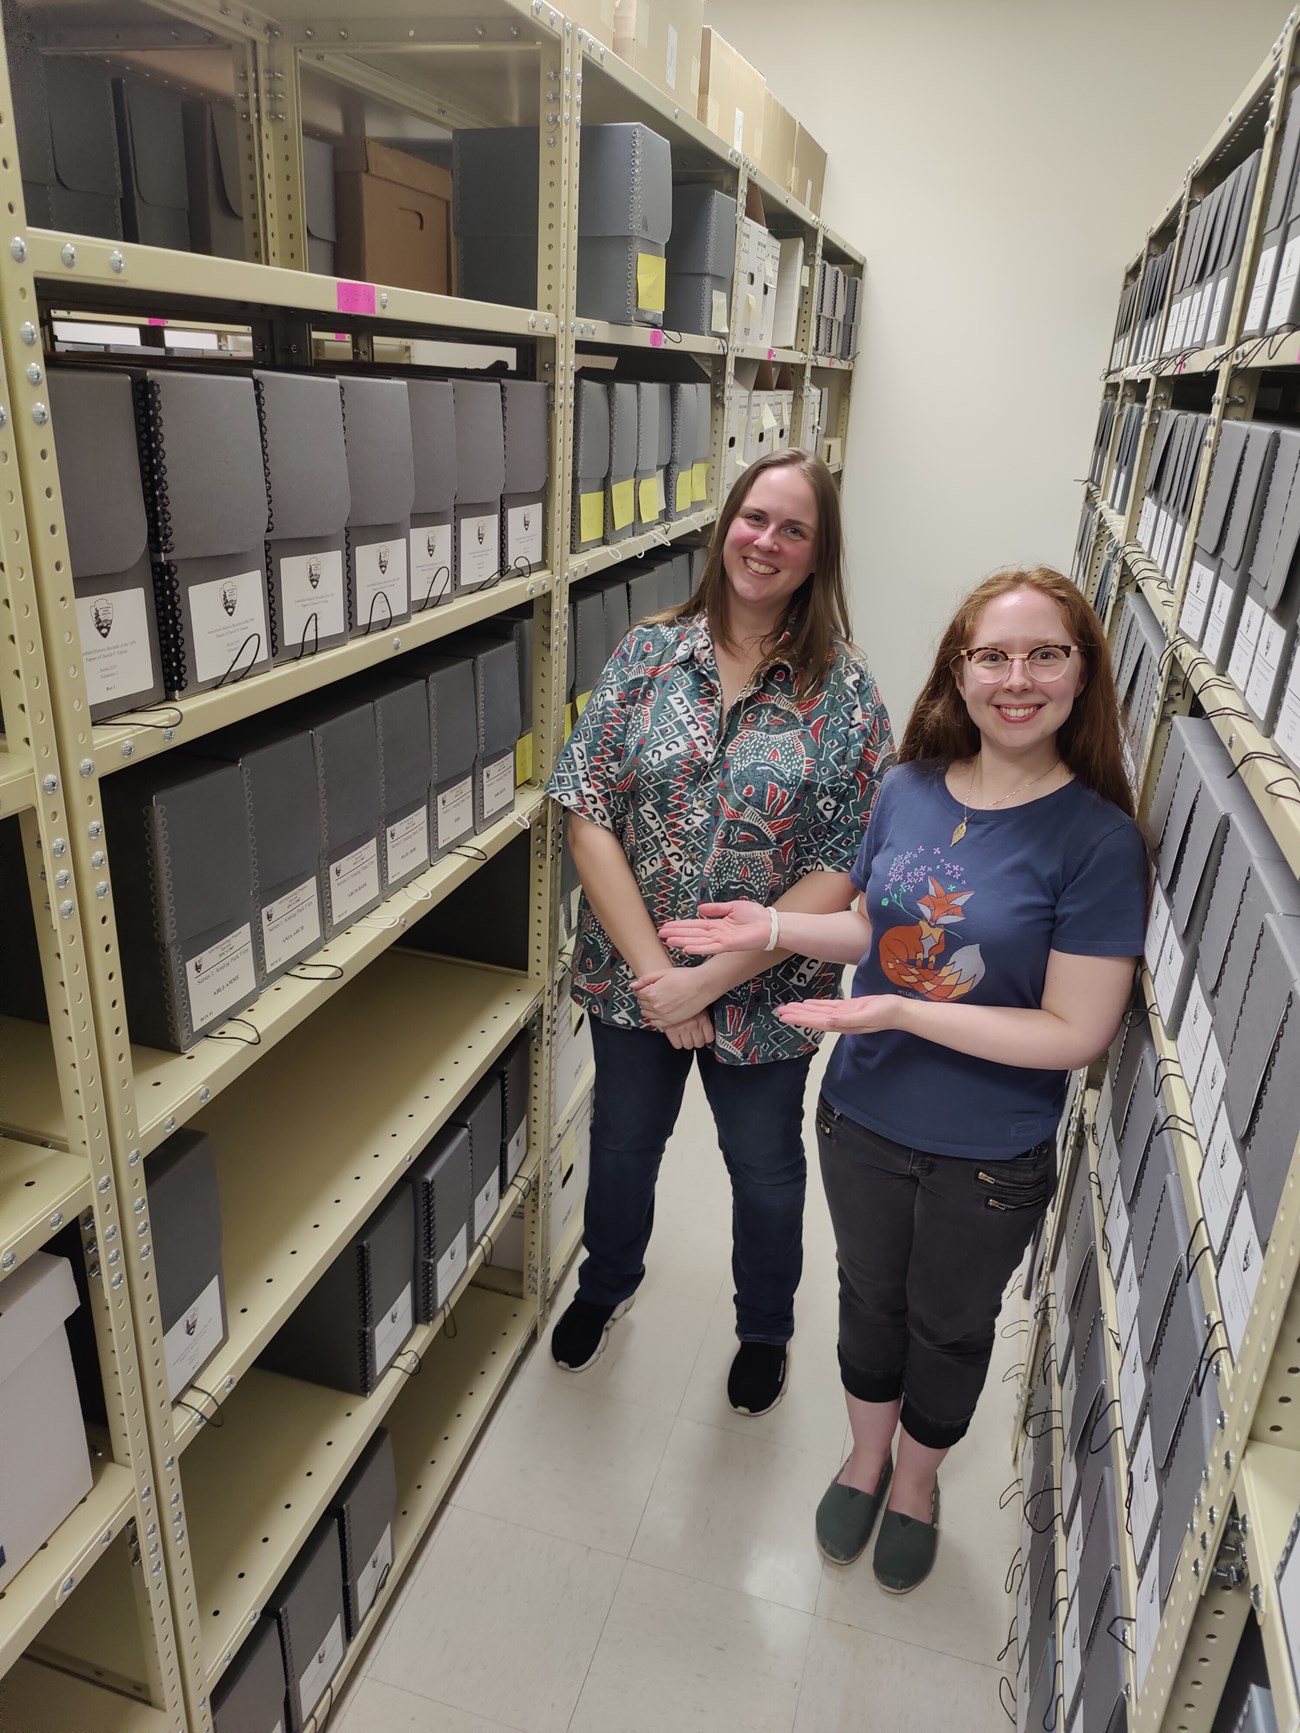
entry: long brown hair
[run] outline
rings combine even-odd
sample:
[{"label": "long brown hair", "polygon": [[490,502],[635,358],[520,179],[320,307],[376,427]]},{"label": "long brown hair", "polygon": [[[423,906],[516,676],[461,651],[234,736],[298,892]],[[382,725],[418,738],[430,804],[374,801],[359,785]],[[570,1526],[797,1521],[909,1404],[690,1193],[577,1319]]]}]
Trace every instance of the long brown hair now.
[{"label": "long brown hair", "polygon": [[981,738],[957,686],[953,665],[970,640],[981,612],[992,600],[1020,589],[1034,589],[1056,604],[1067,621],[1070,635],[1082,653],[1087,678],[1056,738],[1060,757],[1078,779],[1131,817],[1135,816],[1133,795],[1124,769],[1115,688],[1108,644],[1100,618],[1078,588],[1057,570],[1041,566],[1009,569],[989,576],[962,600],[940,641],[932,668],[913,709],[897,756],[900,762],[936,760],[945,766],[978,752]]},{"label": "long brown hair", "polygon": [[716,524],[699,586],[687,602],[654,617],[664,622],[706,614],[716,640],[729,645],[729,588],[723,567],[723,551],[729,529],[760,475],[777,468],[795,468],[808,479],[816,499],[817,529],[812,573],[790,599],[784,618],[767,644],[770,651],[787,631],[791,641],[782,648],[794,668],[796,696],[802,701],[820,689],[834,656],[837,641],[849,642],[850,632],[843,566],[843,538],[839,495],[830,471],[820,458],[796,447],[772,452],[752,463],[732,485]]}]

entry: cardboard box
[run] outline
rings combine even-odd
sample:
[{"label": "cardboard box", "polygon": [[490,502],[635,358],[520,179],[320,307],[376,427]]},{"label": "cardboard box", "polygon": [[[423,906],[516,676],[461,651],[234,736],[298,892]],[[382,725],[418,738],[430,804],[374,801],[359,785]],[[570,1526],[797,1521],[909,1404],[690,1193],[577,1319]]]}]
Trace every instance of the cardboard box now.
[{"label": "cardboard box", "polygon": [[619,56],[677,102],[695,112],[698,103],[700,80],[700,48],[703,25],[703,0],[614,0],[614,49]]},{"label": "cardboard box", "polygon": [[392,284],[430,293],[452,294],[452,174],[398,150],[364,138],[344,138],[335,147],[335,195],[337,237],[334,263],[339,276]]},{"label": "cardboard box", "polygon": [[799,127],[795,118],[767,88],[765,95],[761,153],[759,164],[762,171],[782,189],[793,190],[797,139]]},{"label": "cardboard box", "polygon": [[815,214],[820,215],[823,195],[827,160],[827,154],[799,122],[795,143],[792,175],[788,185],[795,197]]},{"label": "cardboard box", "polygon": [[766,88],[766,79],[715,30],[705,27],[702,32],[698,117],[730,147],[738,150],[751,161],[761,161],[763,146],[763,129]]},{"label": "cardboard box", "polygon": [[614,47],[616,30],[616,0],[571,0],[564,14],[574,25],[608,47]]},{"label": "cardboard box", "polygon": [[38,1251],[0,1285],[0,1590],[4,1589],[90,1489],[92,1481],[85,1435],[64,1322],[77,1309],[77,1294],[69,1262]]}]

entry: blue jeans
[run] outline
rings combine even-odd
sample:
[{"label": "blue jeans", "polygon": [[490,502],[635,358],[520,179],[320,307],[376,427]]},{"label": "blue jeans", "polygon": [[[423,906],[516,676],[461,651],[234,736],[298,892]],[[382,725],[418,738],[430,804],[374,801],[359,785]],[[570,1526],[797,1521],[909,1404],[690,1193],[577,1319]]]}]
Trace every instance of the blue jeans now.
[{"label": "blue jeans", "polygon": [[660,1033],[607,1026],[594,1016],[589,1018],[596,1064],[589,1181],[584,1218],[585,1259],[579,1271],[578,1297],[597,1305],[614,1306],[631,1297],[643,1278],[654,1213],[654,1191],[661,1158],[679,1113],[690,1065],[696,1058],[732,1184],[733,1271],[738,1335],[742,1340],[784,1345],[793,1334],[793,1299],[802,1271],[802,1219],[807,1175],[802,1136],[803,1098],[811,1056],[750,1066],[720,1064],[709,1049],[679,1051]]}]

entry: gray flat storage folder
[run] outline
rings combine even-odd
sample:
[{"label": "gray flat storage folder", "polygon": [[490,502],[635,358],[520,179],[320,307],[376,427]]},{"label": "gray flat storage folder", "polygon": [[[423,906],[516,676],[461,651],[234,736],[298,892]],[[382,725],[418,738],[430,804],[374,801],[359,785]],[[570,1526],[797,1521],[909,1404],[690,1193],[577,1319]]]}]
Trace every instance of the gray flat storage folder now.
[{"label": "gray flat storage folder", "polygon": [[448,1300],[467,1267],[472,1209],[472,1180],[470,1134],[464,1125],[447,1125],[435,1135],[411,1169],[409,1195],[413,1198],[415,1213],[415,1262],[417,1315],[420,1322],[431,1323]]},{"label": "gray flat storage folder", "polygon": [[390,1434],[382,1427],[373,1436],[332,1504],[337,1523],[342,1557],[344,1599],[348,1640],[354,1641],[379,1592],[391,1573],[393,1558],[393,1526],[397,1497],[395,1462]]},{"label": "gray flat storage folder", "polygon": [[454,589],[461,592],[479,590],[494,581],[501,573],[501,520],[506,464],[501,388],[496,381],[458,380],[453,385],[455,417],[457,479],[453,526]]},{"label": "gray flat storage folder", "polygon": [[83,669],[92,720],[97,721],[163,698],[163,687],[145,504],[135,439],[135,412],[130,378],[122,372],[51,368],[47,383],[58,440],[59,470]]},{"label": "gray flat storage folder", "polygon": [[502,564],[507,575],[527,575],[545,565],[545,546],[543,530],[543,502],[547,484],[549,422],[546,384],[517,378],[501,381],[505,459],[501,528]]},{"label": "gray flat storage folder", "polygon": [[477,709],[473,662],[467,658],[437,655],[422,657],[414,664],[425,677],[429,711],[431,754],[431,801],[430,824],[431,857],[435,862],[475,831],[474,781],[478,749]]},{"label": "gray flat storage folder", "polygon": [[370,684],[378,730],[383,795],[381,869],[385,893],[426,868],[429,863],[429,814],[431,771],[431,741],[426,681],[417,674],[404,679],[395,674],[381,677]]},{"label": "gray flat storage folder", "polygon": [[339,1538],[333,1517],[322,1518],[268,1602],[266,1611],[277,1621],[287,1690],[284,1702],[287,1733],[301,1733],[339,1669],[346,1647]]},{"label": "gray flat storage folder", "polygon": [[382,897],[379,851],[383,798],[377,724],[373,704],[363,692],[353,696],[339,695],[331,705],[310,700],[292,714],[310,726],[316,773],[317,797],[321,820],[321,862],[322,900],[328,937],[372,910]]},{"label": "gray flat storage folder", "polygon": [[213,1733],[274,1733],[283,1727],[286,1685],[278,1625],[275,1619],[262,1614],[212,1693]]},{"label": "gray flat storage folder", "polygon": [[230,683],[267,669],[271,660],[265,565],[267,497],[255,392],[251,378],[150,370],[136,382],[141,464],[146,489],[164,677],[168,692],[177,696]]},{"label": "gray flat storage folder", "polygon": [[453,385],[448,381],[413,379],[407,385],[413,452],[415,489],[410,528],[410,576],[412,609],[418,611],[437,605],[451,593],[453,581],[452,520],[456,494],[457,462]]},{"label": "gray flat storage folder", "polygon": [[216,1154],[207,1133],[186,1128],[173,1133],[150,1157],[145,1170],[167,1384],[172,1401],[201,1376],[202,1369],[227,1339],[227,1320],[222,1255],[222,1228]]},{"label": "gray flat storage folder", "polygon": [[410,618],[410,590],[408,566],[410,523],[415,490],[411,419],[405,381],[364,377],[347,377],[340,380],[351,504],[347,524],[349,596],[353,631],[358,635],[385,630]]},{"label": "gray flat storage folder", "polygon": [[345,529],[352,504],[339,382],[331,377],[256,370],[253,375],[264,446],[269,499],[267,560],[271,596],[270,625],[273,660],[295,660],[345,642],[349,633]]},{"label": "gray flat storage folder", "polygon": [[148,79],[124,77],[112,80],[122,180],[122,215],[124,239],[150,245],[186,251],[191,247],[188,180],[186,170],[182,95]]},{"label": "gray flat storage folder", "polygon": [[217,102],[186,100],[183,112],[191,234],[194,251],[242,260],[247,256],[244,227],[243,196],[237,121],[233,107]]}]

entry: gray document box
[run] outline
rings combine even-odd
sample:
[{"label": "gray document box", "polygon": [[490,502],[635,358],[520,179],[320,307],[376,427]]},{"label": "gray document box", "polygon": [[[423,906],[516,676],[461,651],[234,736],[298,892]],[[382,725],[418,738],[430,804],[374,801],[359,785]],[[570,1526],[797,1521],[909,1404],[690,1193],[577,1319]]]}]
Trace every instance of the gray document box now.
[{"label": "gray document box", "polygon": [[535,307],[538,297],[537,242],[539,167],[539,134],[536,126],[516,128],[473,128],[453,134],[453,218],[458,247],[459,293],[468,298],[525,307]]},{"label": "gray document box", "polygon": [[190,99],[184,103],[184,129],[191,239],[195,251],[243,260],[247,255],[244,225],[243,192],[237,121],[234,109],[226,104]]},{"label": "gray document box", "polygon": [[301,1733],[337,1673],[346,1648],[341,1566],[337,1525],[328,1515],[318,1524],[268,1602],[266,1610],[278,1626],[286,1685],[284,1708],[287,1733]]},{"label": "gray document box", "polygon": [[153,81],[129,76],[112,80],[122,183],[121,215],[124,239],[177,250],[190,250],[189,191],[186,170],[182,95]]},{"label": "gray document box", "polygon": [[465,1127],[470,1137],[471,1210],[469,1221],[470,1234],[475,1243],[486,1232],[497,1212],[500,1196],[500,1175],[503,1129],[503,1105],[501,1080],[495,1071],[489,1071],[449,1117],[449,1124]]},{"label": "gray document box", "polygon": [[659,326],[663,323],[666,245],[672,228],[671,152],[667,140],[637,122],[584,127],[581,140],[576,307],[578,317]]},{"label": "gray document box", "polygon": [[425,677],[429,713],[431,754],[431,799],[430,822],[431,858],[436,861],[475,831],[474,785],[479,736],[473,662],[467,658],[438,655],[420,658],[415,665]]},{"label": "gray document box", "polygon": [[470,1133],[464,1125],[447,1125],[434,1136],[411,1170],[408,1195],[414,1199],[416,1300],[417,1316],[422,1323],[432,1322],[448,1300],[467,1266],[473,1205]]},{"label": "gray document box", "polygon": [[377,720],[368,695],[338,696],[331,705],[308,699],[291,714],[310,728],[321,829],[322,908],[328,938],[374,908],[382,896],[379,843],[384,806]]},{"label": "gray document box", "polygon": [[184,1129],[175,1132],[148,1158],[145,1174],[168,1389],[172,1401],[201,1376],[202,1369],[227,1339],[227,1326],[222,1254],[222,1232],[216,1156],[206,1132]]},{"label": "gray document box", "polygon": [[451,593],[453,578],[452,523],[457,477],[457,459],[453,386],[450,381],[411,379],[407,385],[413,449],[415,486],[410,535],[411,608],[418,611],[438,604]]},{"label": "gray document box", "polygon": [[97,721],[163,698],[163,685],[145,505],[135,438],[135,414],[131,383],[124,373],[87,369],[51,369],[47,382],[58,439],[59,470],[83,668],[92,720]]},{"label": "gray document box", "polygon": [[347,533],[349,599],[353,632],[361,635],[388,628],[410,618],[409,535],[415,484],[410,412],[405,381],[365,377],[344,377],[341,382],[350,500]]},{"label": "gray document box", "polygon": [[413,1325],[412,1261],[415,1242],[414,1206],[409,1185],[399,1182],[311,1289],[259,1357],[259,1364],[284,1374],[360,1396],[371,1395],[405,1343]]},{"label": "gray document box", "polygon": [[334,1501],[332,1508],[338,1526],[347,1635],[354,1642],[379,1590],[390,1576],[393,1562],[393,1524],[397,1499],[395,1462],[390,1434],[382,1426],[373,1436]]},{"label": "gray document box", "polygon": [[475,831],[481,830],[513,806],[515,783],[515,748],[522,730],[517,649],[513,636],[503,641],[480,637],[462,637],[454,640],[455,649],[473,660],[478,751],[474,790]]},{"label": "gray document box", "polygon": [[268,668],[271,655],[265,567],[266,485],[256,400],[252,378],[150,370],[136,381],[140,454],[149,518],[164,677],[169,693],[179,695],[231,683]]},{"label": "gray document box", "polygon": [[278,1626],[274,1618],[262,1615],[213,1690],[212,1701],[214,1733],[273,1733],[282,1728],[285,1709],[286,1683]]},{"label": "gray document box", "polygon": [[339,381],[327,376],[258,371],[253,376],[263,437],[269,497],[267,566],[270,583],[272,653],[275,661],[295,660],[346,641],[348,634],[348,581],[345,531],[350,511],[350,483]]},{"label": "gray document box", "polygon": [[547,484],[549,420],[546,387],[544,383],[510,378],[501,382],[505,461],[501,519],[502,566],[507,576],[528,574],[546,565],[543,504]]},{"label": "gray document box", "polygon": [[606,486],[610,473],[610,400],[608,387],[603,380],[579,376],[576,382],[574,401],[575,425],[573,474],[573,550],[578,551],[600,544],[606,539]]},{"label": "gray document box", "polygon": [[518,1036],[502,1058],[496,1062],[493,1074],[500,1082],[502,1105],[502,1123],[500,1159],[500,1187],[502,1195],[526,1158],[528,1149],[528,1113],[531,1060],[531,1044],[526,1033]]},{"label": "gray document box", "polygon": [[496,580],[502,569],[502,497],[505,485],[505,440],[501,391],[497,381],[457,380],[453,384],[456,438],[456,496],[453,525],[453,562],[454,586],[457,591],[476,591]]},{"label": "gray document box", "polygon": [[385,892],[424,870],[429,865],[429,809],[431,770],[431,747],[427,689],[424,678],[393,675],[371,683],[379,743],[383,796],[381,851],[381,875]]},{"label": "gray document box", "polygon": [[[38,217],[35,204],[29,204],[27,220],[71,232],[111,238],[121,238],[121,183],[111,76],[105,63],[77,55],[42,57],[51,169],[46,189],[45,211]],[[27,152],[23,151],[23,169],[29,174]]]},{"label": "gray document box", "polygon": [[636,480],[639,447],[638,426],[638,387],[634,382],[616,381],[608,386],[610,401],[610,434],[609,473],[606,490],[606,540],[612,543],[627,539],[634,534],[636,526]]},{"label": "gray document box", "polygon": [[639,530],[656,524],[662,516],[664,499],[664,478],[660,455],[660,407],[663,390],[657,383],[638,382],[635,387],[637,396],[636,523]]},{"label": "gray document box", "polygon": [[181,1052],[253,1000],[259,987],[254,940],[251,843],[242,780],[237,768],[173,754],[103,782],[106,833],[113,855],[118,892],[116,910],[128,1019],[134,1041]]},{"label": "gray document box", "polygon": [[672,227],[667,249],[667,285],[664,324],[671,329],[727,339],[730,329],[731,292],[734,274],[736,239],[736,201],[732,196],[705,185],[687,183],[674,187],[672,198]]}]

